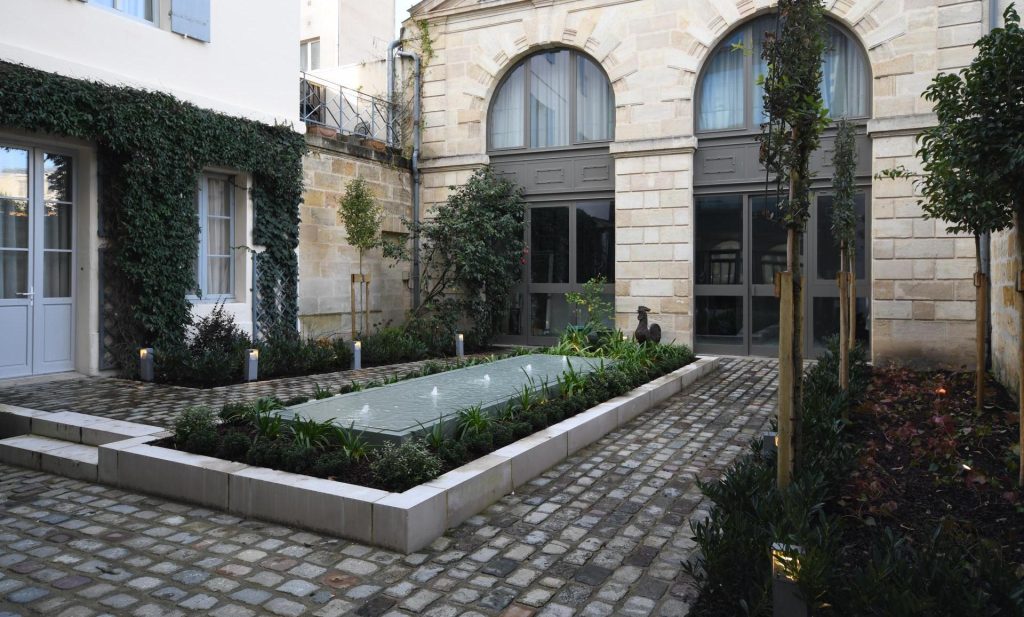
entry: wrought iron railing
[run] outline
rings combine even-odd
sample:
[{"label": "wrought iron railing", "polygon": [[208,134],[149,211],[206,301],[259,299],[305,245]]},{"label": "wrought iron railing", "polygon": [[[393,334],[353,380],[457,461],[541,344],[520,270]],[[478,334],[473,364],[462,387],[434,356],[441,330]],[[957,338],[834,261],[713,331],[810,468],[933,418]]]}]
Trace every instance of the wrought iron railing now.
[{"label": "wrought iron railing", "polygon": [[398,106],[384,99],[372,96],[344,86],[327,81],[307,73],[302,73],[300,79],[300,118],[306,123],[332,128],[343,134],[354,135],[379,141],[396,148],[401,148],[401,120]]}]

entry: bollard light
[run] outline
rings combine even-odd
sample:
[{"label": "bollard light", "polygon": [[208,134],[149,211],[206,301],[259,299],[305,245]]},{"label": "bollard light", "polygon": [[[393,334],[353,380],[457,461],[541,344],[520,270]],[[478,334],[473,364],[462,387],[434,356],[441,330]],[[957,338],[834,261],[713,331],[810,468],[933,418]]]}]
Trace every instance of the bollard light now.
[{"label": "bollard light", "polygon": [[809,609],[806,601],[800,592],[798,581],[802,549],[798,546],[779,543],[774,543],[771,548],[772,568],[773,611],[774,617],[809,617]]},{"label": "bollard light", "polygon": [[153,348],[141,348],[139,351],[139,369],[140,379],[146,382],[150,382],[154,381],[155,371],[154,356],[155,356]]},{"label": "bollard light", "polygon": [[762,442],[762,455],[766,458],[777,456],[778,437],[778,433],[773,431],[767,431],[763,433]]},{"label": "bollard light", "polygon": [[259,350],[254,348],[255,349],[248,349],[247,351],[245,367],[245,380],[251,382],[258,380],[258,368]]},{"label": "bollard light", "polygon": [[464,351],[464,334],[459,332],[456,336],[456,353],[457,357],[462,358],[465,356]]},{"label": "bollard light", "polygon": [[361,341],[353,341],[353,353],[352,370],[358,370],[362,368],[361,363]]}]

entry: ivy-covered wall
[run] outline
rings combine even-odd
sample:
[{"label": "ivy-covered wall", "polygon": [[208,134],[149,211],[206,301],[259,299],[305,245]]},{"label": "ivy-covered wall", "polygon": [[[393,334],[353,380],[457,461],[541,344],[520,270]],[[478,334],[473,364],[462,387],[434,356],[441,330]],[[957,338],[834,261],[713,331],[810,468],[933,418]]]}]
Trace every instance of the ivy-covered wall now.
[{"label": "ivy-covered wall", "polygon": [[99,201],[105,242],[107,301],[106,328],[113,338],[113,354],[122,357],[143,345],[163,346],[182,340],[191,317],[187,296],[197,288],[192,266],[198,249],[199,224],[195,207],[198,176],[204,168],[215,166],[248,174],[252,178],[253,242],[266,247],[257,268],[258,327],[263,333],[282,327],[293,330],[297,315],[297,256],[299,207],[302,197],[302,158],[307,148],[303,137],[287,126],[271,126],[206,110],[161,93],[70,78],[0,61],[0,129],[16,129],[85,140],[96,145],[99,164]]}]

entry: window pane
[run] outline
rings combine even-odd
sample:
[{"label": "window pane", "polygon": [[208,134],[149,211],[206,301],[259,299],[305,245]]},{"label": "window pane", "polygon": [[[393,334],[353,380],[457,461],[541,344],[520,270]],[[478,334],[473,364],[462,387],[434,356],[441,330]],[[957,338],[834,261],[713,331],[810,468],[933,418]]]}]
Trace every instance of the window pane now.
[{"label": "window pane", "polygon": [[530,244],[531,270],[531,282],[536,283],[569,283],[569,207],[532,208],[530,226],[531,240]]},{"label": "window pane", "polygon": [[764,113],[764,89],[763,84],[759,84],[760,78],[767,77],[768,70],[767,61],[762,58],[765,35],[770,32],[774,34],[777,21],[773,15],[755,21],[751,24],[753,47],[752,59],[753,63],[753,74],[752,78],[753,90],[753,124],[757,126],[767,122],[767,118]]},{"label": "window pane", "polygon": [[564,294],[531,294],[530,323],[530,333],[534,336],[558,336],[572,321],[572,311],[565,298]]},{"label": "window pane", "polygon": [[230,221],[226,218],[208,218],[207,237],[207,246],[208,254],[212,256],[226,256],[230,254]]},{"label": "window pane", "polygon": [[71,158],[63,155],[44,154],[44,184],[46,191],[46,200],[71,202]]},{"label": "window pane", "polygon": [[0,299],[25,299],[25,296],[20,296],[28,291],[28,250],[0,250]]},{"label": "window pane", "polygon": [[71,253],[62,251],[44,251],[44,296],[48,298],[64,298],[71,297]]},{"label": "window pane", "polygon": [[779,221],[778,198],[758,196],[751,198],[752,220],[752,284],[774,284],[774,273],[785,271],[787,266],[787,231]]},{"label": "window pane", "polygon": [[577,203],[576,220],[576,244],[577,266],[576,283],[582,283],[603,275],[608,282],[614,282],[615,236],[614,207],[612,201],[595,201]]},{"label": "window pane", "polygon": [[524,80],[525,68],[521,66],[516,68],[504,83],[495,98],[490,120],[491,144],[492,148],[510,148],[523,146],[524,130]]},{"label": "window pane", "polygon": [[317,40],[310,43],[310,66],[311,70],[316,70],[320,68],[320,41]]},{"label": "window pane", "polygon": [[700,108],[697,128],[704,130],[715,130],[744,127],[744,91],[745,55],[743,51],[732,46],[743,44],[745,28],[731,36],[720,45],[709,62],[702,79],[699,100]]},{"label": "window pane", "polygon": [[29,223],[28,218],[28,200],[20,200],[0,198],[0,248],[28,248]]},{"label": "window pane", "polygon": [[208,203],[208,216],[230,216],[229,196],[228,191],[227,180],[215,178],[207,178],[208,193],[207,197]]},{"label": "window pane", "polygon": [[[832,232],[832,218],[833,196],[827,195],[818,197],[817,208],[817,248],[818,278],[822,280],[832,280],[836,278],[839,270],[840,250]],[[865,260],[866,248],[866,223],[865,208],[866,196],[858,193],[855,197],[854,209],[857,224],[856,235],[856,275],[858,279],[866,278]]]},{"label": "window pane", "polygon": [[206,295],[230,295],[233,293],[230,274],[230,257],[216,257],[210,256],[207,262],[207,284]]},{"label": "window pane", "polygon": [[304,72],[308,70],[308,43],[300,43],[300,71]]},{"label": "window pane", "polygon": [[696,230],[696,284],[742,284],[743,256],[742,238],[743,232],[743,201],[741,196],[714,196],[697,198]]},{"label": "window pane", "polygon": [[498,317],[500,321],[498,331],[506,335],[518,336],[523,334],[522,329],[522,325],[523,293],[517,292],[512,294],[505,312]]},{"label": "window pane", "polygon": [[150,21],[153,21],[152,0],[119,0],[119,8],[124,12],[136,17]]},{"label": "window pane", "polygon": [[[814,353],[823,353],[827,348],[827,339],[839,334],[839,298],[828,298],[818,297],[813,299],[813,321]],[[867,343],[869,339],[867,329],[867,300],[863,298],[857,298],[857,307],[856,338],[859,342]]]},{"label": "window pane", "polygon": [[114,8],[114,0],[90,0],[90,2],[103,6],[111,8]]},{"label": "window pane", "polygon": [[868,115],[867,104],[868,71],[857,43],[833,26],[829,26],[829,45],[825,52],[823,62],[823,79],[821,89],[825,106],[830,110],[830,116],[834,118],[845,117],[863,117]]},{"label": "window pane", "polygon": [[70,250],[72,246],[72,208],[70,204],[45,203],[44,235],[44,249],[61,249]]},{"label": "window pane", "polygon": [[569,64],[569,51],[558,51],[538,54],[530,58],[530,87],[531,147],[547,147],[568,145],[569,140],[569,106],[568,102]]},{"label": "window pane", "polygon": [[13,197],[28,198],[28,150],[0,147],[0,197]]},{"label": "window pane", "polygon": [[696,339],[697,343],[740,346],[744,345],[743,328],[743,297],[697,297],[696,302]]},{"label": "window pane", "polygon": [[773,297],[755,296],[752,300],[752,326],[751,345],[772,346],[778,344],[779,336],[779,300]]},{"label": "window pane", "polygon": [[613,95],[611,85],[600,68],[588,58],[577,56],[577,128],[576,141],[611,140],[613,130],[614,114]]}]

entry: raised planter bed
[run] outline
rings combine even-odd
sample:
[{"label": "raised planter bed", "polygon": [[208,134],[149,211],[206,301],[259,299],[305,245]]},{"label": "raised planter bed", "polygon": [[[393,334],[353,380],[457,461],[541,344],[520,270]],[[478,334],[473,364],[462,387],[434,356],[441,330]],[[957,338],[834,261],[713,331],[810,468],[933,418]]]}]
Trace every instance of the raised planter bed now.
[{"label": "raised planter bed", "polygon": [[[99,480],[119,487],[234,512],[240,515],[302,527],[408,553],[424,547],[450,527],[455,526],[574,453],[717,369],[719,358],[705,357],[651,382],[529,436],[400,494],[231,462],[150,445],[168,434],[160,433],[98,445]],[[16,415],[20,423],[15,429],[30,432],[34,422],[45,422],[47,415]],[[0,432],[5,428],[0,416]]]}]

